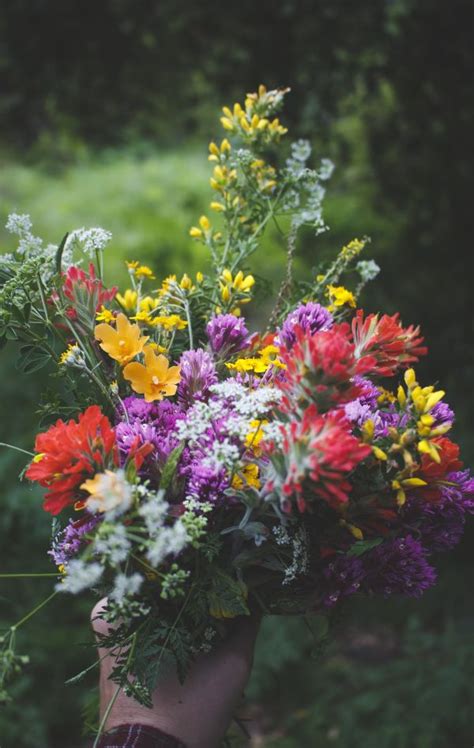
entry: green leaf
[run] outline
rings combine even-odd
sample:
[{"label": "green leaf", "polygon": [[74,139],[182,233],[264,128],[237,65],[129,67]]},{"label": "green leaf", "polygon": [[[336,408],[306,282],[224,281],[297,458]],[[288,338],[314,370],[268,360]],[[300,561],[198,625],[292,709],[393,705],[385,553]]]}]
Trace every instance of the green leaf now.
[{"label": "green leaf", "polygon": [[56,270],[59,276],[61,274],[62,266],[62,258],[64,250],[69,235],[68,231],[63,238],[57,249],[55,261],[56,266]]},{"label": "green leaf", "polygon": [[247,590],[244,584],[240,583],[224,572],[217,568],[213,568],[213,573],[211,590],[208,594],[209,610],[211,615],[218,619],[233,618],[240,615],[249,615],[250,613],[246,602]]},{"label": "green leaf", "polygon": [[16,368],[25,373],[30,374],[43,368],[50,362],[51,358],[50,354],[38,347],[29,345],[25,345],[20,348],[20,354],[16,364]]},{"label": "green leaf", "polygon": [[170,485],[176,471],[177,466],[185,446],[184,442],[171,452],[166,463],[165,464],[162,473],[160,483],[160,488],[166,490]]},{"label": "green leaf", "polygon": [[365,541],[363,540],[355,542],[348,551],[346,555],[357,557],[377,546],[382,542],[382,538],[378,538],[370,540]]}]

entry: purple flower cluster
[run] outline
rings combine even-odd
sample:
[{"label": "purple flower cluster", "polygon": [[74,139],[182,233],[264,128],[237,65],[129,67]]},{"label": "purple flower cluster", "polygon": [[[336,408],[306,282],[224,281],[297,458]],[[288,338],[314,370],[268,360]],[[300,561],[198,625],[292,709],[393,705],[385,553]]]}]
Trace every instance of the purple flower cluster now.
[{"label": "purple flower cluster", "polygon": [[278,333],[278,339],[287,349],[291,349],[296,342],[295,327],[298,326],[304,331],[312,335],[317,332],[330,329],[333,322],[333,318],[330,312],[320,304],[312,302],[301,305],[288,315]]},{"label": "purple flower cluster", "polygon": [[154,447],[154,451],[146,458],[142,472],[152,474],[162,467],[171,452],[177,445],[177,441],[173,434],[178,420],[184,417],[183,411],[175,404],[167,400],[150,403],[132,395],[123,401],[123,406],[117,414],[119,419],[115,428],[117,443],[123,460],[125,460],[133,446],[140,446],[147,442]]},{"label": "purple flower cluster", "polygon": [[396,594],[418,597],[436,582],[436,572],[427,560],[427,551],[422,544],[411,536],[387,540],[359,557],[340,555],[328,563],[322,573],[323,605],[330,608],[339,601],[352,595],[358,591],[371,594],[381,594],[386,597]]},{"label": "purple flower cluster", "polygon": [[424,545],[434,551],[443,551],[451,549],[458,544],[462,536],[466,521],[466,515],[474,512],[474,480],[468,470],[450,473],[447,477],[448,483],[441,487],[441,500],[434,502],[416,499],[416,495],[409,500],[405,516],[406,523],[417,526]]},{"label": "purple flower cluster", "polygon": [[186,408],[190,407],[195,401],[202,401],[206,400],[209,394],[209,388],[217,382],[217,375],[213,359],[206,351],[200,349],[196,350],[191,350],[183,353],[180,359],[181,375],[181,379],[178,386],[178,400],[181,405]]},{"label": "purple flower cluster", "polygon": [[206,328],[206,332],[209,340],[209,345],[213,354],[221,358],[226,358],[242,350],[248,343],[249,333],[243,318],[238,318],[231,314],[223,314],[215,316],[211,319]]},{"label": "purple flower cluster", "polygon": [[91,515],[86,513],[80,520],[70,520],[68,525],[53,542],[52,548],[48,553],[53,558],[54,562],[57,566],[65,564],[76,555],[86,541],[85,535],[92,530],[101,521],[99,517]]}]

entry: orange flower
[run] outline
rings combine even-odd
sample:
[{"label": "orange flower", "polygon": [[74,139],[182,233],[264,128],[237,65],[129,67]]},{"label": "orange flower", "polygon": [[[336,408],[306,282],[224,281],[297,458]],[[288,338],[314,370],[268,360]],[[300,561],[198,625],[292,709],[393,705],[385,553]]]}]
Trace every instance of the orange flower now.
[{"label": "orange flower", "polygon": [[162,398],[166,396],[171,396],[175,394],[180,380],[180,366],[170,366],[167,358],[161,354],[156,355],[151,346],[146,346],[143,352],[144,354],[145,365],[135,362],[130,363],[124,368],[123,373],[124,377],[131,382],[132,389],[139,394],[143,394],[147,402],[164,399]]},{"label": "orange flower", "polygon": [[119,314],[116,319],[116,329],[110,325],[105,323],[95,326],[95,339],[101,341],[100,346],[109,356],[123,365],[131,361],[137,354],[142,352],[149,336],[141,336],[141,332],[139,326],[135,324],[131,324],[128,319],[124,314]]}]

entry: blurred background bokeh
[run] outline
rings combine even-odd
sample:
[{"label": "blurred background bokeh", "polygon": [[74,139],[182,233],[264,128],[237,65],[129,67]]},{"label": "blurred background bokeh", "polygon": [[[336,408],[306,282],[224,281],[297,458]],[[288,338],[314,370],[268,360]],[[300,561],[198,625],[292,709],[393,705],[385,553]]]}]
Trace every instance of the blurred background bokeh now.
[{"label": "blurred background bokeh", "polygon": [[[260,84],[292,87],[283,118],[292,136],[310,139],[316,155],[330,157],[337,165],[327,195],[326,216],[331,230],[320,237],[302,236],[298,271],[303,274],[355,236],[371,235],[369,251],[383,270],[360,301],[369,310],[400,311],[404,323],[421,323],[431,354],[418,370],[425,383],[439,382],[457,414],[456,434],[467,464],[474,464],[472,247],[474,16],[472,0],[358,0],[241,0],[224,4],[205,0],[103,0],[97,3],[62,0],[2,0],[0,11],[0,216],[2,227],[9,212],[30,213],[37,234],[57,244],[66,231],[83,226],[101,226],[113,232],[108,281],[123,279],[123,259],[147,261],[159,276],[203,268],[205,255],[188,237],[188,228],[206,208],[210,198],[207,140],[219,136],[219,107],[241,99]],[[472,527],[457,550],[439,561],[439,584],[419,601],[360,601],[346,607],[327,646],[321,652],[302,621],[267,619],[259,644],[254,674],[247,695],[255,732],[251,745],[279,748],[465,748],[473,744],[474,604],[470,595],[474,537]],[[19,650],[31,653],[31,663],[14,687],[15,703],[0,708],[0,744],[2,748],[80,748],[83,721],[93,720],[95,673],[78,686],[63,683],[91,660],[87,601],[59,599],[19,633]],[[40,495],[17,480],[24,461],[14,452],[1,450],[0,571],[48,571],[49,518],[42,512]],[[0,351],[0,439],[30,449],[38,422],[37,405],[48,374],[25,378],[15,369],[13,348]],[[49,581],[0,581],[0,623],[12,623],[49,593]],[[283,270],[284,254],[277,235],[269,235],[252,269],[269,271],[275,287]],[[0,252],[13,250],[13,238],[0,230]],[[247,745],[235,732],[230,745]]]}]

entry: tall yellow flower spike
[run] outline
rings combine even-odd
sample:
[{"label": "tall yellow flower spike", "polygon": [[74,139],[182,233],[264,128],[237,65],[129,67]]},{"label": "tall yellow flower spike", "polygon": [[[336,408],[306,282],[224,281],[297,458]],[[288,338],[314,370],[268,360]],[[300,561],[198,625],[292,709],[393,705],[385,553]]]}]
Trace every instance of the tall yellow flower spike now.
[{"label": "tall yellow flower spike", "polygon": [[95,327],[95,339],[99,341],[100,347],[113,359],[123,366],[132,360],[137,355],[143,351],[145,345],[148,340],[148,336],[142,336],[139,326],[131,323],[124,314],[118,314],[116,321],[116,329],[110,325],[105,323],[100,324]]},{"label": "tall yellow flower spike", "polygon": [[123,372],[124,378],[130,381],[132,389],[139,394],[143,394],[146,401],[151,402],[157,400],[161,400],[166,396],[171,396],[175,394],[180,380],[180,366],[170,366],[167,358],[161,354],[156,354],[149,345],[144,350],[144,364],[137,362],[130,363],[124,368]]}]

